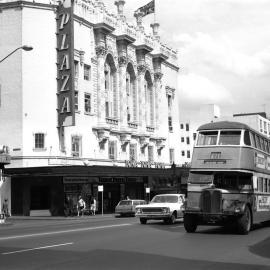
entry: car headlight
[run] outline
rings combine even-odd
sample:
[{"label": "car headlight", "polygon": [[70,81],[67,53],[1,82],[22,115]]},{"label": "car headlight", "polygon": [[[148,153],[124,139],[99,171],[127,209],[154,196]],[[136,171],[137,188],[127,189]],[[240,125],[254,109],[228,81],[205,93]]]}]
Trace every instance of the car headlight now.
[{"label": "car headlight", "polygon": [[167,207],[163,207],[165,208],[162,208],[162,213],[169,213],[170,211],[171,210]]},{"label": "car headlight", "polygon": [[136,214],[138,214],[142,213],[142,209],[140,208],[136,208]]}]

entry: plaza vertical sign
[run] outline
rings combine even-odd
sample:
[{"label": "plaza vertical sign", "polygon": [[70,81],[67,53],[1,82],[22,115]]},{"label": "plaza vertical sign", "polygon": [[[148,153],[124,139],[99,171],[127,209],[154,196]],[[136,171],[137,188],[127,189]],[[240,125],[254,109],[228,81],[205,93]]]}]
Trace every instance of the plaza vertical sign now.
[{"label": "plaza vertical sign", "polygon": [[57,89],[58,103],[58,127],[72,126],[75,125],[74,98],[75,94],[74,89],[74,42],[73,9],[73,0],[65,0],[58,5],[57,19],[57,77],[58,85]]}]

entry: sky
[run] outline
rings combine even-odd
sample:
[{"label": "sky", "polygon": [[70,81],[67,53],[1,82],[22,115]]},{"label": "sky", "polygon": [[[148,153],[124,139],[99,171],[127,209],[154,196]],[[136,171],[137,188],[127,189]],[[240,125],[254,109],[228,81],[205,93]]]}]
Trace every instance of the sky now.
[{"label": "sky", "polygon": [[[178,78],[178,89],[180,118],[192,120],[198,116],[198,108],[208,104],[215,104],[219,106],[222,116],[230,116],[235,113],[266,112],[270,115],[270,0],[155,0],[156,6],[156,20],[160,25],[160,31],[161,41],[178,51],[178,64],[180,68]],[[133,14],[136,9],[150,2],[150,0],[127,0],[123,11],[129,21],[135,21]],[[146,31],[151,31],[149,26],[154,20],[154,15],[150,14],[143,18]],[[113,0],[103,0],[106,6],[116,11]]]}]

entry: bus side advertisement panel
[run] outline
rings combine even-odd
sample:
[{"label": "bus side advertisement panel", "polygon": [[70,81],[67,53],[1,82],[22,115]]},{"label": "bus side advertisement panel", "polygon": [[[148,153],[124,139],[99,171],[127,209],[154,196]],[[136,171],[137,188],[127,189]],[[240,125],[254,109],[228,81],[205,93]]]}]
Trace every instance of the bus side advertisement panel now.
[{"label": "bus side advertisement panel", "polygon": [[258,195],[257,200],[257,211],[270,211],[270,196],[260,195]]}]

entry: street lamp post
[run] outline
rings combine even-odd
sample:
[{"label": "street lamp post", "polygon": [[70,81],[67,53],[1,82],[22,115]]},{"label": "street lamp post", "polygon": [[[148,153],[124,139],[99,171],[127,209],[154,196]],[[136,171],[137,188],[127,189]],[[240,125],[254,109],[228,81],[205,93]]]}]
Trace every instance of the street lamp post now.
[{"label": "street lamp post", "polygon": [[11,52],[6,56],[2,59],[1,58],[0,63],[4,61],[6,59],[11,55],[17,51],[17,50],[22,49],[26,51],[30,51],[34,48],[31,46],[30,46],[25,45],[21,46],[17,48]]}]

